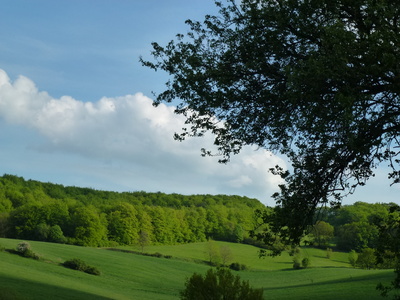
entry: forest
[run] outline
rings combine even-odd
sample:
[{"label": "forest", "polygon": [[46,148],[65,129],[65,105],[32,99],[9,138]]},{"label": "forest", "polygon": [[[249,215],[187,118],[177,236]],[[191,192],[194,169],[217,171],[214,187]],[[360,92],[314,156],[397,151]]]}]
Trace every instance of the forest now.
[{"label": "forest", "polygon": [[248,232],[254,225],[254,211],[265,207],[257,200],[244,197],[220,195],[193,195],[187,196],[175,194],[136,192],[121,192],[102,191],[89,188],[69,187],[58,184],[44,183],[6,174],[0,178],[0,237],[16,238],[73,244],[87,246],[175,244],[205,241],[209,239],[238,242],[248,238]]},{"label": "forest", "polygon": [[[225,241],[263,245],[250,236],[260,222],[257,212],[273,209],[265,206],[257,200],[238,196],[216,195],[190,195],[138,192],[113,192],[28,180],[17,176],[5,174],[0,179],[0,237],[14,238],[72,244],[86,246],[102,246],[137,245],[142,247],[153,244],[179,244],[205,241],[209,239]],[[339,209],[326,208],[317,213],[315,225],[309,228],[304,243],[324,248],[335,246],[336,250],[347,251],[353,250],[360,252],[365,248],[378,248],[380,226],[381,222],[389,218],[393,204],[357,202],[351,205],[345,205]]]}]

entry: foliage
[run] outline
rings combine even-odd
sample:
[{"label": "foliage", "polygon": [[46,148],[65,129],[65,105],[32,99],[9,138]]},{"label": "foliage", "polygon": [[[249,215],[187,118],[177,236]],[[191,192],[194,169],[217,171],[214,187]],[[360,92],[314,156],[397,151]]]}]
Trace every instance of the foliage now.
[{"label": "foliage", "polygon": [[354,267],[356,267],[358,258],[358,255],[356,251],[352,250],[349,252],[348,259],[350,264]]},{"label": "foliage", "polygon": [[19,243],[18,244],[16,248],[17,253],[22,256],[28,258],[32,258],[38,260],[39,258],[39,256],[34,253],[31,248],[31,245],[27,242],[24,241]]},{"label": "foliage", "polygon": [[364,222],[353,222],[339,227],[337,231],[337,245],[339,249],[346,250],[354,249],[360,251],[365,248],[372,247],[376,247],[376,241],[378,237],[378,228],[373,224],[368,223]]},{"label": "foliage", "polygon": [[379,237],[377,251],[377,258],[378,264],[392,266],[394,263],[395,269],[395,278],[388,287],[380,283],[377,288],[377,289],[381,291],[382,295],[386,296],[390,292],[397,292],[393,299],[400,299],[398,292],[400,288],[400,215],[400,207],[396,204],[392,204],[389,210],[390,212],[386,218],[381,218],[379,221]]},{"label": "foliage", "polygon": [[241,264],[236,262],[235,263],[231,263],[229,267],[231,269],[235,271],[243,271],[248,269],[248,268],[245,264]]},{"label": "foliage", "polygon": [[141,230],[139,234],[138,243],[138,244],[140,247],[143,254],[145,246],[149,245],[151,241],[150,240],[149,235],[147,231]]},{"label": "foliage", "polygon": [[301,268],[301,264],[300,259],[298,256],[295,256],[293,259],[293,269],[296,269],[297,270]]},{"label": "foliage", "polygon": [[331,239],[333,238],[334,234],[334,227],[328,223],[324,221],[318,221],[312,228],[311,233],[314,237],[317,245],[320,246],[326,246]]},{"label": "foliage", "polygon": [[31,247],[29,243],[27,242],[20,242],[19,244],[18,242],[17,248],[17,252],[21,253],[22,254],[26,252],[31,250]]},{"label": "foliage", "polygon": [[212,269],[208,270],[204,277],[200,274],[194,273],[191,277],[186,280],[185,289],[181,292],[180,299],[185,300],[209,300],[214,299],[247,300],[245,299],[252,300],[263,299],[263,289],[255,289],[251,288],[248,281],[242,281],[239,276],[234,276],[228,269],[220,268],[215,271]]},{"label": "foliage", "polygon": [[364,269],[370,269],[375,267],[376,265],[376,259],[375,250],[370,248],[365,248],[358,254],[358,258],[356,262],[356,265]]},{"label": "foliage", "polygon": [[209,263],[209,264],[213,266],[217,266],[220,264],[221,260],[220,252],[218,247],[216,243],[213,240],[209,239],[207,243],[205,245],[205,253],[206,259]]},{"label": "foliage", "polygon": [[231,250],[229,246],[225,245],[220,247],[220,255],[222,266],[228,266],[229,262],[233,259],[233,255]]},{"label": "foliage", "polygon": [[326,255],[327,259],[331,259],[333,251],[332,248],[327,248],[326,251]]},{"label": "foliage", "polygon": [[243,197],[219,195],[193,195],[185,196],[176,194],[150,193],[141,192],[123,193],[100,191],[85,188],[71,187],[28,180],[10,175],[3,175],[0,179],[0,184],[4,189],[0,189],[0,198],[13,204],[4,212],[0,212],[0,236],[24,239],[97,246],[118,244],[125,245],[138,245],[142,247],[152,244],[173,244],[205,241],[210,237],[228,241],[239,241],[248,236],[248,231],[252,229],[254,209],[264,207],[258,200]]},{"label": "foliage", "polygon": [[[398,137],[400,120],[398,88],[399,24],[397,20],[400,10],[397,2],[392,0],[328,1],[301,1],[245,0],[241,1],[227,0],[226,4],[216,1],[219,11],[217,16],[207,15],[203,22],[188,20],[189,31],[187,35],[180,34],[165,46],[153,43],[153,61],[141,60],[143,66],[167,72],[170,76],[165,91],[157,96],[156,103],[179,101],[175,112],[186,117],[187,128],[175,136],[179,141],[190,136],[203,136],[207,130],[215,134],[215,144],[223,162],[227,162],[232,154],[238,154],[244,145],[253,145],[278,151],[286,155],[292,163],[292,172],[277,167],[272,171],[286,182],[274,196],[278,205],[271,223],[275,232],[288,242],[298,242],[306,226],[313,224],[314,211],[320,205],[340,206],[342,198],[373,176],[375,166],[386,160],[391,168],[389,178],[395,183],[400,182],[397,159],[399,142]],[[212,155],[213,151],[205,149],[202,153]]]},{"label": "foliage", "polygon": [[307,257],[306,257],[302,259],[301,264],[303,268],[308,268],[310,265],[310,259]]},{"label": "foliage", "polygon": [[65,261],[62,265],[67,268],[80,271],[90,274],[95,275],[101,275],[101,273],[96,267],[90,266],[82,260],[77,258],[76,258]]}]

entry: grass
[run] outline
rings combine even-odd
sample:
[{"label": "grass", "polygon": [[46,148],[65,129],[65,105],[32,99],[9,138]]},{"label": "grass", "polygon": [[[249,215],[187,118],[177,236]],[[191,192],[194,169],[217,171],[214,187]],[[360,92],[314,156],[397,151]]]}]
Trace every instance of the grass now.
[{"label": "grass", "polygon": [[[30,241],[32,250],[41,257],[40,261],[25,258],[5,252],[0,252],[0,299],[135,299],[178,299],[179,292],[183,287],[185,279],[195,273],[205,273],[209,266],[197,262],[205,260],[205,243],[170,246],[151,246],[145,248],[146,252],[152,253],[157,252],[167,255],[172,255],[173,259],[159,258],[93,248]],[[325,251],[311,248],[303,249],[303,255],[311,259],[311,269],[293,270],[291,257],[287,254],[274,258],[258,259],[257,248],[246,245],[215,242],[219,246],[229,246],[233,254],[233,261],[242,263],[250,267],[249,271],[237,272],[242,279],[249,280],[251,285],[256,288],[263,287],[265,299],[381,299],[375,288],[378,282],[388,283],[394,278],[393,270],[364,270],[351,268],[347,262],[347,254],[334,252],[330,260],[325,257]],[[101,276],[95,276],[62,267],[60,263],[72,258],[78,258],[101,270]],[[0,247],[13,250],[20,240],[0,239]],[[124,249],[139,250],[124,246]]]}]

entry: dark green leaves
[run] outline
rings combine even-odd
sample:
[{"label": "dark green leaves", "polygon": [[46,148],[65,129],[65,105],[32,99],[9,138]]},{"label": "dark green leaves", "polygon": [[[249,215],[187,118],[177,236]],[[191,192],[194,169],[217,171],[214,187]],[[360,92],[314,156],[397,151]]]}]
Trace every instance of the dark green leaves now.
[{"label": "dark green leaves", "polygon": [[[213,132],[218,150],[223,156],[222,162],[227,162],[232,154],[239,153],[243,145],[255,145],[277,151],[287,156],[292,161],[293,171],[282,178],[287,182],[275,198],[286,221],[282,222],[298,235],[302,227],[310,222],[317,205],[330,203],[336,207],[343,197],[368,180],[378,163],[386,160],[393,169],[391,180],[399,182],[397,150],[399,146],[400,118],[399,80],[400,76],[399,52],[400,36],[399,24],[400,8],[395,1],[385,0],[379,1],[369,0],[301,1],[243,0],[239,5],[232,0],[223,3],[216,3],[220,10],[219,16],[206,16],[204,22],[187,21],[190,29],[186,36],[181,35],[165,47],[154,44],[154,62],[141,61],[145,66],[165,71],[172,76],[165,91],[158,96],[157,102],[179,100],[176,112],[186,116],[188,126],[180,137],[202,136],[206,130]],[[214,154],[205,149],[204,154]]]}]

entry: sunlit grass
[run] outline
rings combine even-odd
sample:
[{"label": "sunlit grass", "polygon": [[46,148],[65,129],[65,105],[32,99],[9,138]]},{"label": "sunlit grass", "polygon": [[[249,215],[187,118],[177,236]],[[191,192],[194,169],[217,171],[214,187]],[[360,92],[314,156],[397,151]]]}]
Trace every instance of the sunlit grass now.
[{"label": "sunlit grass", "polygon": [[[183,288],[185,279],[195,273],[205,273],[209,266],[198,262],[206,260],[204,243],[170,246],[153,246],[145,248],[145,252],[153,253],[157,252],[167,255],[173,255],[171,259],[151,257],[102,249],[30,241],[33,251],[43,258],[37,261],[6,252],[0,252],[0,291],[1,299],[158,299],[178,299],[179,291]],[[279,257],[258,259],[257,248],[246,245],[215,242],[219,246],[229,246],[233,254],[233,261],[248,265],[249,270],[237,272],[242,279],[248,280],[253,287],[264,288],[265,299],[381,299],[375,288],[378,282],[390,283],[394,275],[392,270],[368,270],[354,269],[349,266],[346,253],[333,253],[331,259],[326,259],[326,251],[312,248],[303,249],[301,253],[311,259],[311,269],[292,270],[292,258],[286,253]],[[78,258],[102,271],[102,276],[95,276],[63,267],[58,264],[72,258]],[[0,239],[0,245],[7,249],[14,249],[20,240]],[[130,247],[124,249],[138,250]]]}]

